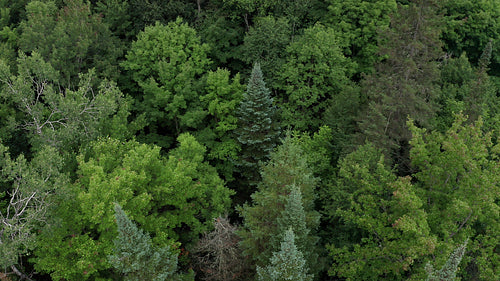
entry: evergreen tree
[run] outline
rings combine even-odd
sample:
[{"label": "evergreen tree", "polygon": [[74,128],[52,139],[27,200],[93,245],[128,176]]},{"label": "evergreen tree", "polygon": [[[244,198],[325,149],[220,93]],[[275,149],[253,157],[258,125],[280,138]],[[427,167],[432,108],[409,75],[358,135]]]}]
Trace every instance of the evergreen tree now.
[{"label": "evergreen tree", "polygon": [[432,265],[428,263],[425,268],[428,274],[426,281],[454,281],[456,277],[456,273],[458,269],[458,265],[459,265],[465,252],[468,241],[468,238],[464,243],[454,250],[445,264],[440,270],[436,272]]},{"label": "evergreen tree", "polygon": [[300,250],[298,250],[295,244],[295,236],[292,228],[290,228],[285,232],[283,241],[281,244],[281,251],[273,253],[273,256],[270,261],[272,263],[265,268],[257,267],[257,276],[259,281],[279,281],[283,280],[304,281],[311,281],[314,276],[307,274],[308,270],[304,257]]},{"label": "evergreen tree", "polygon": [[[303,229],[308,229],[313,233],[319,225],[319,214],[314,210],[315,190],[317,181],[307,162],[307,157],[302,150],[300,145],[291,138],[287,137],[277,151],[271,154],[271,159],[262,169],[262,182],[258,185],[258,190],[252,196],[252,204],[245,204],[239,211],[244,220],[244,224],[239,234],[242,239],[241,245],[245,255],[249,255],[254,260],[255,264],[262,267],[266,265],[274,252],[279,250],[279,242],[274,243],[277,236],[279,240],[283,232],[288,229],[288,223]],[[302,197],[301,203],[298,196],[291,200],[288,195],[294,187],[301,191]],[[290,218],[300,212],[300,203],[305,214],[303,218]],[[288,212],[284,210],[288,204]],[[301,221],[306,222],[304,226]],[[315,263],[317,259],[310,262]]]},{"label": "evergreen tree", "polygon": [[300,189],[295,185],[291,185],[290,190],[285,207],[280,217],[277,218],[278,231],[283,234],[272,237],[276,240],[275,249],[279,248],[279,242],[283,240],[283,236],[288,228],[293,228],[295,233],[295,240],[298,250],[302,252],[309,268],[317,267],[319,265],[318,258],[318,251],[316,251],[315,246],[318,240],[318,237],[310,235],[311,231],[307,226],[306,221],[306,214],[302,202],[302,195]]},{"label": "evergreen tree", "polygon": [[237,138],[242,147],[240,155],[240,159],[237,164],[240,168],[240,172],[250,185],[255,185],[259,179],[258,168],[258,163],[267,161],[270,153],[275,146],[279,133],[279,127],[274,119],[276,110],[274,106],[270,91],[266,86],[263,77],[262,71],[259,63],[255,63],[247,87],[247,91],[243,95],[243,99],[238,110],[238,117],[239,125],[236,131]]},{"label": "evergreen tree", "polygon": [[375,66],[375,73],[367,77],[363,83],[363,94],[367,102],[367,108],[360,116],[360,128],[363,134],[362,143],[367,139],[373,142],[377,147],[384,150],[387,159],[399,164],[399,172],[404,175],[410,172],[408,152],[409,150],[408,141],[412,137],[406,125],[408,115],[421,125],[428,127],[435,112],[434,103],[438,92],[435,84],[439,74],[437,60],[442,54],[439,38],[440,32],[439,22],[431,0],[418,0],[406,5],[399,5],[397,12],[392,17],[390,27],[381,35],[383,44],[380,48],[380,55],[385,56],[385,60]]},{"label": "evergreen tree", "polygon": [[109,261],[117,271],[124,275],[124,280],[128,281],[151,280],[159,281],[166,280],[170,280],[174,277],[177,266],[177,254],[168,246],[158,249],[153,248],[150,236],[137,227],[126,215],[121,206],[115,203],[115,215],[119,233],[115,243],[114,254],[109,257]]}]

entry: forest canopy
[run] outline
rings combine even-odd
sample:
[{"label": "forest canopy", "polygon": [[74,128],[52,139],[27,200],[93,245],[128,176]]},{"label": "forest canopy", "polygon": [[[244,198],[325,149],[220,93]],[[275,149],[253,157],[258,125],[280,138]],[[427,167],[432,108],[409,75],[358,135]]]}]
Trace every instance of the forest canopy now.
[{"label": "forest canopy", "polygon": [[500,0],[298,0],[282,1],[260,0],[0,0],[0,280],[219,280],[500,280]]}]

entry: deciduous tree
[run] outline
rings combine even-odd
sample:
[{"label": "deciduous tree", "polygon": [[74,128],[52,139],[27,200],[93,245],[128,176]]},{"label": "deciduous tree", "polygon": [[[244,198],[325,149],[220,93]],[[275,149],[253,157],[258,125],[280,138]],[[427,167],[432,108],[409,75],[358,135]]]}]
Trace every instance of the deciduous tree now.
[{"label": "deciduous tree", "polygon": [[195,30],[179,19],[166,25],[159,23],[147,27],[138,36],[126,56],[127,60],[121,64],[127,70],[131,72],[132,78],[140,88],[135,95],[137,113],[145,115],[147,126],[142,134],[141,139],[167,148],[171,146],[176,136],[188,129],[200,129],[208,112],[201,105],[199,96],[204,92],[199,78],[206,72],[211,60],[207,59],[208,45],[202,44]]}]

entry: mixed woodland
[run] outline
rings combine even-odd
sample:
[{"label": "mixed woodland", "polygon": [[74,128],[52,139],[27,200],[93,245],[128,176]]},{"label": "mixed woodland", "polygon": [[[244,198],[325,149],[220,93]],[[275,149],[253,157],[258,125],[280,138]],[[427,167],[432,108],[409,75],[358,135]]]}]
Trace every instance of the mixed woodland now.
[{"label": "mixed woodland", "polygon": [[0,280],[261,280],[500,280],[500,0],[45,0],[0,0]]}]

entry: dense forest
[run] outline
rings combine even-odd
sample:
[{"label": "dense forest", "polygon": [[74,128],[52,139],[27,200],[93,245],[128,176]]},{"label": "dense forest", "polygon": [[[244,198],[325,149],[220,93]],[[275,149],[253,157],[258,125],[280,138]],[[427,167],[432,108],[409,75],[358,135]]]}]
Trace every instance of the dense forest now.
[{"label": "dense forest", "polygon": [[11,280],[259,280],[430,280],[500,280],[500,0],[29,0],[0,0],[0,281]]}]

